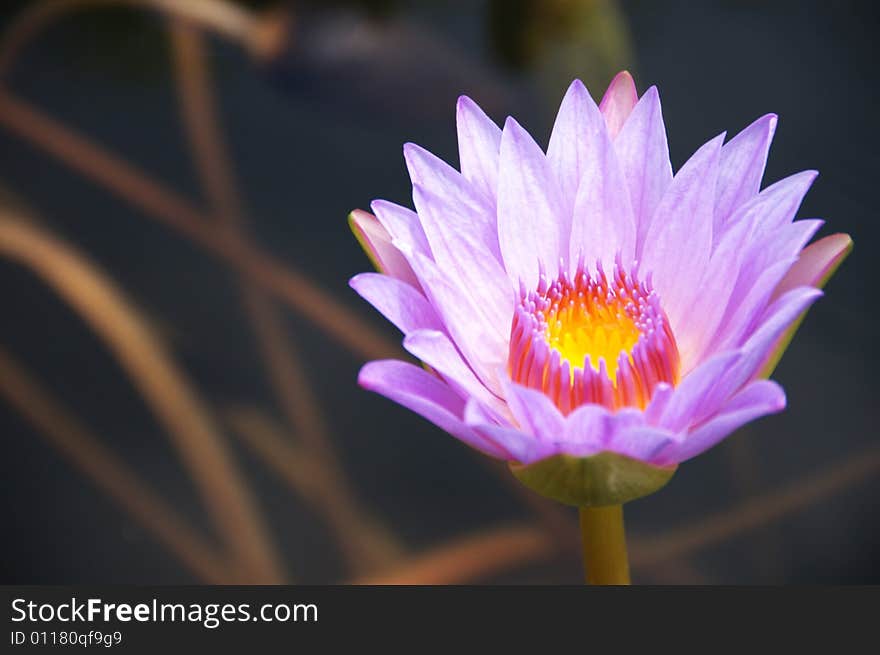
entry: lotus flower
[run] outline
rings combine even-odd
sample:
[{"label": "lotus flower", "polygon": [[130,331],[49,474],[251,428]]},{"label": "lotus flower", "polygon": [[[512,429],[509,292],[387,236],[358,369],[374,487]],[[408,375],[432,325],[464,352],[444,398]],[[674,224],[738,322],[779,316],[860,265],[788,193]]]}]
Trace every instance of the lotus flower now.
[{"label": "lotus flower", "polygon": [[640,99],[629,73],[618,74],[598,107],[580,80],[572,83],[563,100],[545,152],[512,117],[500,129],[466,96],[456,105],[460,172],[420,147],[406,143],[404,153],[413,186],[414,211],[380,199],[371,204],[374,215],[354,211],[351,226],[381,273],[363,273],[351,279],[351,286],[404,333],[403,347],[426,366],[391,360],[368,362],[360,372],[359,383],[414,411],[483,454],[507,461],[518,478],[543,494],[577,506],[620,503],[660,488],[678,464],[707,450],[747,422],[785,408],[783,388],[766,378],[803,312],[821,295],[820,288],[851,248],[847,235],[832,235],[804,249],[823,221],[793,219],[817,173],[805,171],[759,189],[778,117],[766,114],[725,144],[725,133],[708,141],[673,175],[658,92],[653,86]]}]

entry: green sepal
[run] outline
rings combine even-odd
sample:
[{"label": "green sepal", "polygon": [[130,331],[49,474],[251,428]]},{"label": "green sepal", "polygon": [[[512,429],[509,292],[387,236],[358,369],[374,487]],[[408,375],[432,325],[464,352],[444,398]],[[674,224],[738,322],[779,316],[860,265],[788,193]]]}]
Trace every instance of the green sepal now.
[{"label": "green sepal", "polygon": [[677,466],[659,467],[611,452],[602,452],[587,458],[561,454],[526,465],[510,462],[509,467],[513,475],[523,484],[539,494],[565,504],[580,507],[617,505],[648,495],[662,488],[674,476]]}]

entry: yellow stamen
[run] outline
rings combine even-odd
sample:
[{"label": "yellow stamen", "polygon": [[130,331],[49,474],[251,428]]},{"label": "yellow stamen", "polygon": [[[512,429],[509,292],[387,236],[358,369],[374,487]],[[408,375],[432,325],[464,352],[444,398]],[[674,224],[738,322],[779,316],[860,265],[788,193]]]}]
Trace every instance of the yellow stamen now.
[{"label": "yellow stamen", "polygon": [[594,297],[581,297],[563,304],[558,313],[550,312],[545,318],[547,325],[546,337],[549,345],[560,353],[561,357],[573,367],[583,367],[586,355],[590,357],[591,364],[597,368],[600,357],[604,359],[609,379],[615,383],[619,356],[622,351],[630,352],[639,339],[640,331],[615,298],[607,304]]}]

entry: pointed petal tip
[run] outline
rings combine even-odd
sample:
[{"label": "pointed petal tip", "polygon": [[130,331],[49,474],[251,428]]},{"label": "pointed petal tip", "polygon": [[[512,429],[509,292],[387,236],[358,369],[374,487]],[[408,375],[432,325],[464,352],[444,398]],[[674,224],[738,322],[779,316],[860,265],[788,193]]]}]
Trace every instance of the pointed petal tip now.
[{"label": "pointed petal tip", "polygon": [[435,157],[432,153],[425,148],[413,142],[406,142],[403,146],[403,151],[404,157],[408,164],[413,161],[417,161],[430,160]]},{"label": "pointed petal tip", "polygon": [[806,192],[810,190],[820,174],[818,170],[812,169],[807,169],[800,172],[790,177],[797,177],[805,179],[805,188],[804,195],[806,195]]},{"label": "pointed petal tip", "polygon": [[837,233],[825,237],[814,242],[802,250],[798,259],[777,286],[770,301],[797,287],[812,287],[818,292],[831,278],[843,262],[853,250],[854,243],[850,235],[843,233]]},{"label": "pointed petal tip", "polygon": [[[779,117],[776,113],[771,112],[761,117],[758,121],[765,121],[766,125],[767,139],[771,144],[777,129]],[[768,149],[769,151],[769,144]]]},{"label": "pointed petal tip", "polygon": [[351,231],[355,233],[355,236],[358,236],[359,227],[357,223],[357,218],[355,212],[358,210],[353,210],[348,213],[347,218],[347,222]]},{"label": "pointed petal tip", "polygon": [[358,231],[362,230],[364,225],[376,220],[374,215],[362,209],[355,209],[348,212],[347,219],[350,229],[357,235]]},{"label": "pointed petal tip", "polygon": [[774,112],[769,112],[756,119],[742,131],[761,125],[765,126],[772,135],[778,123],[778,115]]},{"label": "pointed petal tip", "polygon": [[804,196],[819,175],[819,171],[814,169],[807,169],[793,174],[776,182],[767,189],[771,188],[781,183],[791,184],[802,180],[805,188]]},{"label": "pointed petal tip", "polygon": [[578,78],[574,78],[567,89],[567,93],[576,92],[589,92],[586,86],[582,80]]},{"label": "pointed petal tip", "polygon": [[545,154],[545,150],[537,141],[527,129],[512,116],[508,116],[504,123],[502,133],[502,152],[504,149],[504,141],[512,142],[517,147],[535,148],[543,154]]},{"label": "pointed petal tip", "polygon": [[850,235],[845,233],[836,233],[823,238],[810,245],[802,252],[802,256],[808,253],[823,264],[815,273],[814,286],[820,288],[825,285],[838,268],[854,249],[854,242]]},{"label": "pointed petal tip", "polygon": [[[795,288],[800,290],[799,297],[800,295],[800,301],[804,304],[805,308],[809,308],[813,304],[820,298],[824,296],[825,292],[820,288],[805,285]],[[794,293],[796,289],[792,289],[788,293]]]},{"label": "pointed petal tip", "polygon": [[628,70],[622,70],[616,74],[609,84],[602,102],[603,105],[614,97],[630,97],[638,100],[638,95],[637,90],[633,76]]},{"label": "pointed petal tip", "polygon": [[[641,106],[648,115],[651,115],[657,112],[659,116],[662,116],[662,104],[659,91],[656,85],[651,85],[638,100],[636,107]],[[665,123],[663,127],[665,134]]]},{"label": "pointed petal tip", "polygon": [[527,130],[512,116],[508,116],[505,120],[502,132],[502,153],[505,148],[505,142],[521,145],[530,142],[534,142],[534,140]]},{"label": "pointed petal tip", "polygon": [[563,98],[560,104],[560,113],[567,104],[574,103],[578,105],[584,102],[589,98],[589,102],[593,102],[589,90],[580,78],[575,78],[569,85]]},{"label": "pointed petal tip", "polygon": [[639,99],[636,87],[633,79],[629,72],[624,70],[619,73],[613,78],[599,104],[599,111],[604,115],[611,139],[616,138]]},{"label": "pointed petal tip", "polygon": [[472,113],[485,114],[479,105],[479,104],[467,95],[461,95],[457,98],[456,105],[456,112],[457,116],[461,116],[464,113]]},{"label": "pointed petal tip", "polygon": [[372,214],[371,214],[365,210],[357,208],[350,211],[348,217],[350,221],[369,218],[374,218]]},{"label": "pointed petal tip", "polygon": [[381,242],[385,240],[390,242],[390,238],[375,216],[361,209],[355,209],[350,212],[347,219],[350,230],[376,270],[383,270],[384,268],[380,251],[382,247]]},{"label": "pointed petal tip", "polygon": [[849,255],[852,251],[854,247],[854,242],[851,236],[846,233],[836,233],[824,238],[829,239],[829,243],[834,243],[838,248],[844,257]]},{"label": "pointed petal tip", "polygon": [[846,258],[850,255],[854,248],[854,242],[850,235],[845,233],[837,233],[824,238],[828,240],[828,248],[836,252],[826,269],[826,275],[820,282],[824,285]]}]

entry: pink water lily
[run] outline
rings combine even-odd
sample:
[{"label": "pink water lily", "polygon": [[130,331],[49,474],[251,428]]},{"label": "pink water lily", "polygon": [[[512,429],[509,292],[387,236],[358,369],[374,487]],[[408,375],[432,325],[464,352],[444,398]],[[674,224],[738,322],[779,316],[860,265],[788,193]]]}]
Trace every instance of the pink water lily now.
[{"label": "pink water lily", "polygon": [[656,467],[670,467],[703,452],[749,421],[785,408],[785,395],[779,384],[763,378],[789,340],[792,326],[822,293],[818,290],[852,245],[847,235],[832,235],[804,249],[823,221],[793,219],[817,173],[805,170],[760,190],[777,116],[763,116],[727,142],[723,133],[704,145],[673,175],[658,92],[653,86],[639,98],[629,73],[619,74],[598,106],[580,81],[573,81],[561,104],[546,153],[512,117],[500,128],[468,97],[459,98],[457,113],[460,172],[413,143],[404,147],[416,211],[380,199],[372,203],[373,215],[357,210],[351,218],[355,232],[381,272],[356,275],[350,285],[404,333],[403,346],[426,367],[393,360],[369,362],[360,372],[359,384],[404,405],[484,454],[524,466],[562,454],[584,459],[608,452]]}]

